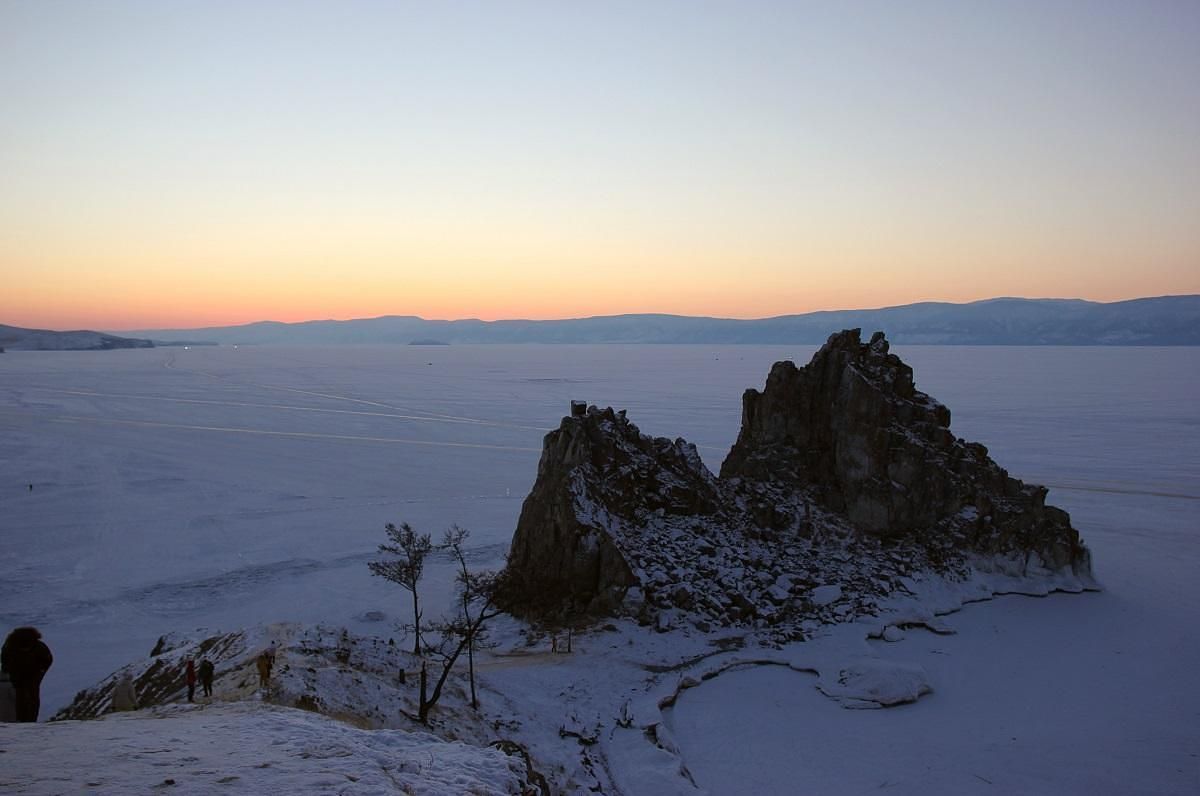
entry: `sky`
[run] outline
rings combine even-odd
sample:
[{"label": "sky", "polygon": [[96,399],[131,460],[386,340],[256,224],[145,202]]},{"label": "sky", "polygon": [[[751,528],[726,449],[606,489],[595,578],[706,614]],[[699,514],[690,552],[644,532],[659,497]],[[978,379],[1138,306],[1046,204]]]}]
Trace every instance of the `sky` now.
[{"label": "sky", "polygon": [[152,329],[399,314],[438,318],[558,318],[646,311],[748,318],[830,309],[876,307],[926,300],[964,301],[1006,295],[1111,300],[1200,291],[1200,8],[1196,0],[981,2],[253,2],[0,0],[0,323],[43,328]]}]

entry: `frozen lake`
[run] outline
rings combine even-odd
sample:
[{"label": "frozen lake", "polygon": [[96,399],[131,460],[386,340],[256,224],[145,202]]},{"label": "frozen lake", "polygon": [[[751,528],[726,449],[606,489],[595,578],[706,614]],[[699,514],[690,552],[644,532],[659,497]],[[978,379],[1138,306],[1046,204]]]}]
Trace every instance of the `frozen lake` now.
[{"label": "frozen lake", "polygon": [[[278,620],[327,621],[387,636],[406,612],[399,587],[370,577],[367,568],[387,522],[407,522],[436,534],[453,522],[468,528],[479,565],[499,565],[535,473],[542,437],[577,399],[624,409],[646,434],[686,437],[715,470],[739,431],[741,391],[762,385],[771,362],[787,358],[805,364],[813,347],[609,346],[391,346],[387,347],[201,347],[99,352],[12,352],[0,356],[0,535],[0,625],[37,624],[58,658],[43,687],[43,717],[125,661],[148,653],[160,633],[199,627],[227,628]],[[1199,588],[1194,577],[1200,558],[1200,349],[896,347],[916,371],[917,386],[951,406],[955,433],[983,443],[1015,476],[1051,485],[1049,502],[1066,508],[1095,553],[1097,575],[1106,585],[1136,588],[1139,597],[1175,606],[1181,635],[1195,636]],[[437,566],[427,575],[432,607],[448,593],[448,570]],[[365,621],[371,610],[387,614],[384,622]]]}]

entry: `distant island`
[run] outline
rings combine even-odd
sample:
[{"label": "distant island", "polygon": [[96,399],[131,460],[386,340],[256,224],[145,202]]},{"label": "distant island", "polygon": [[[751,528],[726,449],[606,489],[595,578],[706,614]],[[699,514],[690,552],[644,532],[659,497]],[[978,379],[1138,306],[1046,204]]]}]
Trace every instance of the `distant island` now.
[{"label": "distant island", "polygon": [[192,329],[130,331],[122,334],[159,341],[204,340],[224,344],[477,344],[552,343],[743,344],[822,344],[835,329],[885,330],[895,345],[923,345],[1200,346],[1200,295],[1179,295],[1104,303],[1075,299],[998,298],[966,303],[925,302],[877,309],[825,311],[750,320],[656,314],[635,314],[556,320],[429,320],[410,315],[350,320],[321,320],[292,323],[268,321],[235,326]]}]

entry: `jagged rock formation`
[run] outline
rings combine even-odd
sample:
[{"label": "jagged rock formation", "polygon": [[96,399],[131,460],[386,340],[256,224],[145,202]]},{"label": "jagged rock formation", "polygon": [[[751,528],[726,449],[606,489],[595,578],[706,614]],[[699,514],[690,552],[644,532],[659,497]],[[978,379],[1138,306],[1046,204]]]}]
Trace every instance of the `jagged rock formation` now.
[{"label": "jagged rock formation", "polygon": [[593,407],[570,417],[546,437],[535,486],[524,503],[511,548],[507,602],[514,612],[614,613],[626,610],[669,624],[672,611],[688,614],[696,623],[753,623],[801,636],[810,622],[831,621],[869,612],[915,571],[965,575],[972,556],[1018,563],[1020,574],[1063,572],[1076,576],[1080,588],[1091,585],[1089,555],[1065,512],[1044,503],[1046,488],[1020,482],[989,458],[985,447],[956,438],[949,430],[950,410],[915,388],[912,370],[893,354],[881,332],[864,345],[857,329],[834,334],[805,368],[784,361],[773,366],[764,391],[748,390],[744,396],[742,429],[717,478],[706,468],[689,442],[644,436],[621,412]]},{"label": "jagged rock formation", "polygon": [[[970,530],[972,546],[985,550],[1025,549],[1037,552],[1054,570],[1072,564],[1081,553],[1078,536],[1064,511],[1044,504],[1046,488],[1017,481],[991,459],[983,445],[958,439],[950,431],[950,410],[914,387],[913,371],[891,352],[881,331],[863,346],[856,329],[833,336],[804,369],[786,361],[774,364],[763,392],[748,389],[743,398],[743,425],[738,439],[721,468],[721,478],[743,478],[791,488],[807,488],[829,510],[842,513],[859,529],[886,537],[917,533],[951,521],[955,530]],[[969,523],[959,514],[966,509],[974,510]]]},{"label": "jagged rock formation", "polygon": [[680,439],[674,442],[646,437],[621,413],[593,408],[584,415],[565,418],[559,430],[547,436],[536,482],[525,502],[512,545],[512,558],[522,563],[509,574],[528,575],[537,582],[536,591],[578,599],[593,610],[612,611],[618,606],[629,588],[640,584],[622,548],[621,532],[631,520],[637,526],[653,515],[663,519],[713,515],[720,510],[721,498],[714,476],[706,469],[694,447]]}]

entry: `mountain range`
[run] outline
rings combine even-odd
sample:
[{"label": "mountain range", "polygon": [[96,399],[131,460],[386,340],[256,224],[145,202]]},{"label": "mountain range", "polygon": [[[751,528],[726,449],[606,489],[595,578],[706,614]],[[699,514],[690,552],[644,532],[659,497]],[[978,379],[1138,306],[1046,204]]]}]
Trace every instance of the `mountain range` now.
[{"label": "mountain range", "polygon": [[1022,345],[1200,345],[1200,295],[1180,295],[1101,303],[1077,299],[998,298],[962,304],[927,302],[878,309],[825,311],[750,320],[658,314],[632,314],[557,320],[429,320],[414,316],[390,316],[351,320],[320,320],[292,323],[267,321],[237,326],[174,330],[140,330],[126,334],[162,341],[207,341],[225,344],[479,343],[576,343],[821,344],[835,331],[858,327],[865,331],[884,330],[895,344]]},{"label": "mountain range", "polygon": [[347,320],[319,320],[291,323],[266,321],[234,326],[181,329],[150,329],[112,333],[85,331],[57,332],[0,325],[0,348],[44,350],[84,350],[192,344],[293,345],[350,344],[489,344],[500,343],[583,344],[621,343],[770,344],[821,344],[835,331],[848,328],[886,331],[893,343],[912,345],[1109,345],[1154,346],[1200,345],[1200,295],[1176,295],[1103,303],[1077,299],[996,298],[966,303],[926,302],[875,309],[824,311],[749,320],[658,314],[631,314],[555,320],[430,320],[411,315]]}]

